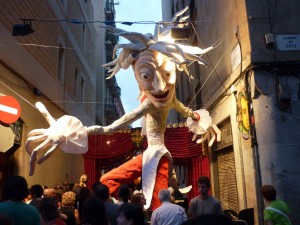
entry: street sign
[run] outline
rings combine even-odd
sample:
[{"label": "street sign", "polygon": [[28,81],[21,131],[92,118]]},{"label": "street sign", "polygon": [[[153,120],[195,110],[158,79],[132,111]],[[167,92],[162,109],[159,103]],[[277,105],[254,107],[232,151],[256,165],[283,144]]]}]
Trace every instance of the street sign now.
[{"label": "street sign", "polygon": [[6,153],[14,144],[15,135],[9,125],[8,127],[7,127],[0,124],[0,144],[0,152]]},{"label": "street sign", "polygon": [[299,51],[300,49],[300,34],[294,34],[290,35],[276,35],[276,39],[277,49],[280,51]]},{"label": "street sign", "polygon": [[8,124],[16,122],[19,119],[21,111],[19,102],[14,98],[11,96],[1,96],[0,99],[0,121],[1,121]]}]

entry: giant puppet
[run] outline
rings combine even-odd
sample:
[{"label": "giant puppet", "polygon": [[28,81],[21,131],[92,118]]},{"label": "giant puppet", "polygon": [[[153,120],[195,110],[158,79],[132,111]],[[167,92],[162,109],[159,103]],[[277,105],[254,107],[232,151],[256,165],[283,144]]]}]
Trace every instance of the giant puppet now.
[{"label": "giant puppet", "polygon": [[[183,105],[175,96],[176,68],[188,72],[187,64],[196,61],[203,64],[203,60],[199,56],[212,48],[202,50],[196,47],[187,46],[160,40],[159,37],[166,37],[170,32],[170,27],[162,29],[153,36],[149,34],[145,35],[134,32],[127,32],[123,30],[111,27],[105,27],[115,34],[126,38],[131,43],[116,45],[114,51],[121,49],[120,53],[116,59],[110,63],[103,65],[110,68],[113,77],[121,68],[126,69],[131,65],[140,90],[140,105],[131,112],[126,114],[108,126],[103,127],[98,125],[86,127],[76,118],[66,115],[56,120],[50,114],[41,102],[35,104],[50,125],[48,129],[36,129],[30,132],[26,145],[26,150],[30,155],[30,169],[29,174],[33,175],[36,163],[43,163],[59,146],[64,152],[80,154],[86,153],[88,149],[88,134],[103,134],[116,132],[126,127],[139,118],[144,117],[144,125],[142,131],[147,137],[149,147],[140,155],[102,176],[100,180],[104,184],[108,185],[111,193],[116,191],[120,184],[133,182],[138,177],[142,176],[142,189],[147,201],[145,208],[155,208],[159,206],[158,193],[160,189],[168,187],[168,176],[171,168],[170,164],[171,156],[164,143],[164,136],[168,113],[173,108],[183,116],[188,118],[187,123],[190,131],[195,132],[194,141],[199,134],[198,144],[206,139],[210,139],[209,146],[213,143],[215,139],[220,140],[220,131],[212,122],[208,112],[203,109],[195,111]],[[176,13],[172,21],[176,20],[186,9]],[[38,153],[47,149],[44,155],[38,158]]]}]

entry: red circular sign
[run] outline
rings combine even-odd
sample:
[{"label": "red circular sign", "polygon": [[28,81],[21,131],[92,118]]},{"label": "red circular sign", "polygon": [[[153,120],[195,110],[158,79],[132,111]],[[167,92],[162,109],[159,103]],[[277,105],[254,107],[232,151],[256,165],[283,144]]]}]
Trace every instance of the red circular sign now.
[{"label": "red circular sign", "polygon": [[19,102],[14,98],[11,96],[3,96],[1,97],[0,98],[0,121],[1,121],[5,123],[13,123],[19,119],[21,111]]}]

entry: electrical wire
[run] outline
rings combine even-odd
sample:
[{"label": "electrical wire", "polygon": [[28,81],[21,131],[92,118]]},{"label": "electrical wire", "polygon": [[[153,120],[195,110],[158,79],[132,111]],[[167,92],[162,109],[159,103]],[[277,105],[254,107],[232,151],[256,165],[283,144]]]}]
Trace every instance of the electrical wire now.
[{"label": "electrical wire", "polygon": [[190,105],[202,89],[208,80],[211,76],[212,74],[218,66],[226,54],[230,49],[228,49],[228,50],[224,52],[224,53],[221,57],[217,63],[211,71],[204,82],[203,83],[197,92],[192,99],[188,105],[189,108]]}]

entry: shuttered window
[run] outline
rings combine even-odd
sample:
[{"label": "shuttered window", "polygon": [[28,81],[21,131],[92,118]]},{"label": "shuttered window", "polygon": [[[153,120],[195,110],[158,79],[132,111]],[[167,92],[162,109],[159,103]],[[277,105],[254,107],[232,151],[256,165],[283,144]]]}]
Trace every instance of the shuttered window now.
[{"label": "shuttered window", "polygon": [[238,201],[237,186],[235,168],[234,154],[232,146],[230,146],[226,148],[218,151],[216,151],[217,155],[217,160],[219,181],[220,199],[222,206],[223,210],[228,210],[228,209],[236,211],[234,212],[239,212]]}]

